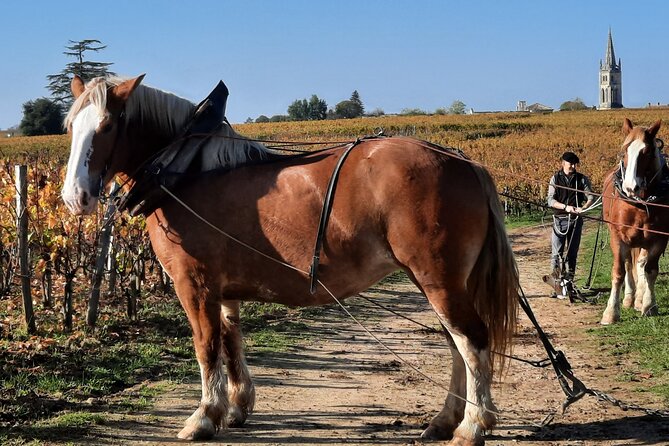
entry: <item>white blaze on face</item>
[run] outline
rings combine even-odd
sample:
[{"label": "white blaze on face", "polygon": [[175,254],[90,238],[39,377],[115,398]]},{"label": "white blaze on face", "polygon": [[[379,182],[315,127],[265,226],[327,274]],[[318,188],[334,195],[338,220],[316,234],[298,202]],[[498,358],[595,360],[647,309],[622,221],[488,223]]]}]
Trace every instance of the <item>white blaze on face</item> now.
[{"label": "white blaze on face", "polygon": [[623,184],[623,190],[630,196],[635,196],[641,185],[642,179],[637,176],[637,170],[638,158],[645,145],[643,141],[635,140],[628,146],[627,153],[627,164],[624,175]]},{"label": "white blaze on face", "polygon": [[95,208],[97,204],[97,191],[92,192],[100,178],[91,178],[89,174],[89,163],[93,148],[92,146],[94,134],[102,119],[94,105],[88,105],[77,114],[72,124],[72,138],[71,151],[67,167],[66,176],[62,192],[63,199],[70,212],[77,215],[90,214]]}]

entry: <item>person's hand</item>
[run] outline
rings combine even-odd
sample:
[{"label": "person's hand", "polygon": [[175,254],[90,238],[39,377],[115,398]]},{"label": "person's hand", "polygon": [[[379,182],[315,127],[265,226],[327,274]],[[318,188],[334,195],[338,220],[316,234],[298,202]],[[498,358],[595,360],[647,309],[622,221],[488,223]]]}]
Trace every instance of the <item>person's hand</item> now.
[{"label": "person's hand", "polygon": [[575,208],[572,206],[568,205],[563,209],[568,213],[575,213]]},{"label": "person's hand", "polygon": [[579,214],[581,214],[583,211],[584,210],[580,207],[578,207],[574,209],[574,213]]}]

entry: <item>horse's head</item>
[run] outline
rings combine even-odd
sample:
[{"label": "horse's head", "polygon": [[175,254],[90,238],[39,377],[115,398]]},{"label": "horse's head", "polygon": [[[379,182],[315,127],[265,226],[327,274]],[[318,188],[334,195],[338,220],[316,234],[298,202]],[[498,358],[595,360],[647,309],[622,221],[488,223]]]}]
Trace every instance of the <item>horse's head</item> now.
[{"label": "horse's head", "polygon": [[656,136],[662,121],[658,121],[650,127],[634,126],[630,120],[626,118],[623,127],[625,138],[623,145],[624,154],[623,191],[630,197],[647,198],[647,190],[654,178],[661,173],[662,168],[660,154],[656,141]]},{"label": "horse's head", "polygon": [[71,149],[62,195],[67,208],[75,215],[91,214],[96,208],[101,186],[110,181],[115,172],[107,172],[119,131],[119,126],[126,102],[131,93],[138,87],[144,75],[114,85],[102,78],[97,78],[86,84],[76,75],[71,84],[72,93],[76,99],[65,121],[68,131],[72,135]]}]

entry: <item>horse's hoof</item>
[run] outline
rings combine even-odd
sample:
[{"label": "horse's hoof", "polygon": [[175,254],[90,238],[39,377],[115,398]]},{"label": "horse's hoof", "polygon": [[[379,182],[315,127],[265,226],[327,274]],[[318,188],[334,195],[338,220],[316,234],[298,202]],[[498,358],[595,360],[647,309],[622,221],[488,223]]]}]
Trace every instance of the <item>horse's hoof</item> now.
[{"label": "horse's hoof", "polygon": [[606,312],[605,312],[602,317],[601,321],[600,322],[601,325],[610,325],[620,321],[620,316],[617,316],[612,313]]},{"label": "horse's hoof", "polygon": [[188,425],[181,430],[178,435],[178,439],[193,441],[198,441],[209,440],[213,438],[215,434],[215,430],[212,423],[206,418],[207,423],[202,423],[197,426]]},{"label": "horse's hoof", "polygon": [[483,438],[469,439],[459,436],[455,436],[448,444],[448,446],[484,446],[485,442]]},{"label": "horse's hoof", "polygon": [[434,425],[429,425],[423,432],[421,435],[421,439],[428,440],[450,440],[453,436],[453,432],[454,428],[450,429]]},{"label": "horse's hoof", "polygon": [[650,308],[641,311],[643,317],[657,316],[659,314],[658,311],[657,306],[651,306]]},{"label": "horse's hoof", "polygon": [[226,423],[228,427],[235,428],[243,426],[247,418],[247,414],[243,410],[238,407],[234,406],[230,406],[227,414]]}]

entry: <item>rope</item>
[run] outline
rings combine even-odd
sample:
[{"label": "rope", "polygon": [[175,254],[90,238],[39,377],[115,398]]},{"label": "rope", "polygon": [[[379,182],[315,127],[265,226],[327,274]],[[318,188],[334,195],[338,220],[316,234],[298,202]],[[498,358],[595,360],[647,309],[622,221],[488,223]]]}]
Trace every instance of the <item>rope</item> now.
[{"label": "rope", "polygon": [[[660,231],[642,227],[620,223],[610,221],[603,218],[595,217],[590,216],[585,214],[578,214],[582,218],[594,221],[600,221],[608,224],[637,230],[667,236],[669,236],[669,232]],[[499,195],[528,204],[541,208],[548,209],[552,209],[548,205],[530,200],[514,196],[508,193],[500,192]],[[587,209],[590,210],[591,208]]]}]

